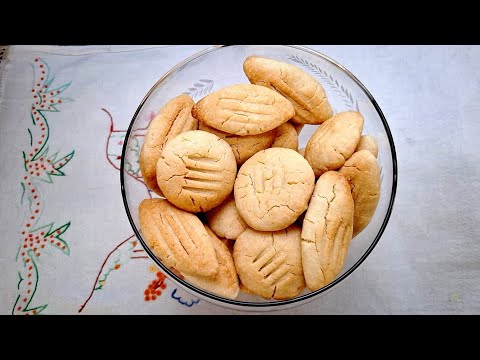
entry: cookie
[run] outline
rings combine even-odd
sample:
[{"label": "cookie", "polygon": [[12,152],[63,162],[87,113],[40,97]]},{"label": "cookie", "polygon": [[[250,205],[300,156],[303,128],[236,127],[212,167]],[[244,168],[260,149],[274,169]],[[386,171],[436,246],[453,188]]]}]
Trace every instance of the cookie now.
[{"label": "cookie", "polygon": [[339,172],[347,178],[351,185],[351,191],[355,206],[354,210],[353,233],[353,237],[359,234],[370,222],[373,216],[379,201],[380,191],[380,170],[375,156],[369,150],[363,150],[354,153],[346,162]]},{"label": "cookie", "polygon": [[214,276],[219,270],[219,265],[212,240],[200,220],[193,214],[180,210],[164,199],[144,199],[139,206],[139,216],[141,232],[148,245],[157,257],[168,267],[172,267],[185,274],[200,276]]},{"label": "cookie", "polygon": [[226,141],[231,147],[235,156],[238,165],[242,164],[249,158],[259,151],[269,148],[271,146],[276,134],[275,129],[261,134],[254,135],[240,136],[227,133],[224,132],[211,127],[200,121],[199,126],[199,130],[206,131],[216,135]]},{"label": "cookie", "polygon": [[339,169],[352,154],[357,146],[361,136],[364,121],[362,115],[357,112],[343,112],[337,114],[319,126],[308,142],[305,151],[305,158],[311,165],[317,177],[326,171]]},{"label": "cookie", "polygon": [[292,120],[297,123],[304,124],[320,124],[332,116],[333,111],[322,85],[314,78],[296,66],[271,59],[251,56],[246,59],[243,65],[244,71],[251,83],[268,87],[278,92],[291,101],[295,109],[295,115]]},{"label": "cookie", "polygon": [[256,294],[247,288],[244,284],[240,282],[239,284],[240,292],[250,295],[256,295]]},{"label": "cookie", "polygon": [[237,209],[234,198],[232,193],[232,195],[228,197],[226,201],[206,213],[206,217],[209,225],[212,230],[217,236],[235,240],[242,232],[246,230],[248,226],[240,215]]},{"label": "cookie", "polygon": [[158,195],[163,196],[157,183],[156,172],[156,165],[163,148],[167,142],[179,134],[188,131],[198,129],[198,121],[190,115],[194,102],[188,95],[180,95],[167,103],[150,122],[139,157],[139,163],[142,175],[146,185]]},{"label": "cookie", "polygon": [[249,84],[238,84],[221,89],[208,95],[199,101],[192,109],[192,115],[200,121],[216,129],[232,134],[243,136],[260,134],[271,130],[279,126],[292,118],[295,113],[293,106],[288,100],[278,93],[266,87]]},{"label": "cookie", "polygon": [[354,205],[349,183],[344,176],[335,171],[329,171],[320,176],[316,184],[304,221],[301,235],[302,259],[303,268],[306,284],[309,290],[314,291],[319,289],[333,281],[340,272],[343,266],[352,236]]},{"label": "cookie", "polygon": [[237,169],[235,157],[228,143],[216,136],[207,132],[197,130],[183,133],[168,142],[164,148],[157,164],[157,182],[165,197],[172,203],[181,209],[192,212],[208,211],[223,202],[232,191]]},{"label": "cookie", "polygon": [[298,153],[304,157],[305,155],[305,148],[301,148],[303,149],[299,149],[298,152]]},{"label": "cookie", "polygon": [[225,244],[207,227],[205,227],[212,240],[219,266],[219,271],[212,277],[207,277],[195,276],[184,274],[185,279],[196,286],[212,293],[229,299],[235,299],[238,295],[240,290],[238,278],[231,253]]},{"label": "cookie", "polygon": [[242,284],[252,292],[266,299],[273,298],[279,300],[291,299],[301,293],[305,287],[301,257],[301,228],[296,225],[292,225],[285,230],[273,232],[264,232],[248,229],[239,236],[235,242],[233,255],[235,266]]},{"label": "cookie", "polygon": [[298,136],[297,132],[294,127],[290,122],[288,122],[281,125],[275,129],[275,138],[271,146],[272,147],[277,147],[288,148],[297,151],[298,149]]},{"label": "cookie", "polygon": [[357,152],[361,150],[367,150],[371,152],[375,157],[378,157],[378,146],[377,142],[375,138],[369,135],[362,135],[356,149],[355,148],[355,152]]},{"label": "cookie", "polygon": [[313,191],[315,179],[313,171],[307,161],[294,150],[282,148],[272,148],[261,151],[253,156],[242,165],[238,173],[234,188],[235,203],[241,216],[250,227],[260,231],[274,231],[284,229],[293,223],[303,211],[307,209],[309,199]]}]

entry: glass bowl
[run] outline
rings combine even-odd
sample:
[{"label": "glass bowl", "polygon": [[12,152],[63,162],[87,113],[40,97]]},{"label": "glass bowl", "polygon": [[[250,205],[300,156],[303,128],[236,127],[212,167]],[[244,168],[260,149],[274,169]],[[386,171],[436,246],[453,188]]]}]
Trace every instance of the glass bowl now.
[{"label": "glass bowl", "polygon": [[[325,55],[305,47],[272,45],[264,46],[233,45],[212,47],[191,56],[168,71],[151,89],[143,99],[134,115],[126,134],[122,155],[120,172],[122,197],[128,218],[135,233],[147,253],[174,283],[201,299],[234,309],[251,310],[277,310],[299,305],[316,299],[327,291],[340,283],[357,268],[371,252],[381,237],[390,217],[394,201],[397,181],[397,168],[394,144],[387,122],[379,106],[364,85],[347,69]],[[242,63],[250,55],[266,57],[296,65],[318,80],[323,86],[335,113],[341,111],[356,110],[361,112],[365,120],[363,133],[372,135],[377,139],[379,149],[378,160],[381,172],[381,193],[376,211],[368,227],[352,240],[344,266],[342,271],[333,282],[314,292],[305,291],[299,296],[293,299],[281,301],[273,300],[265,300],[259,297],[240,293],[236,300],[227,299],[198,288],[182,279],[159,261],[151,251],[142,237],[139,224],[138,207],[142,199],[158,196],[146,188],[139,169],[138,158],[147,126],[152,117],[166,102],[183,93],[189,94],[196,102],[209,93],[229,85],[249,82],[243,71]],[[305,125],[299,136],[299,148],[304,148],[317,126]]]}]

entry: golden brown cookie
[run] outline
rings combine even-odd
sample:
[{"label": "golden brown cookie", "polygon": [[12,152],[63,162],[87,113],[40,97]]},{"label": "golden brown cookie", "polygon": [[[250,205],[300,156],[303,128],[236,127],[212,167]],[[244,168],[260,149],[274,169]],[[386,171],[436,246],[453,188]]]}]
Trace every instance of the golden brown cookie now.
[{"label": "golden brown cookie", "polygon": [[355,148],[355,152],[357,152],[361,150],[367,150],[371,152],[375,157],[378,157],[378,146],[377,142],[375,138],[369,135],[362,135],[356,149]]},{"label": "golden brown cookie", "polygon": [[271,146],[272,147],[277,147],[288,148],[297,151],[298,149],[298,136],[297,132],[294,127],[290,122],[288,122],[281,125],[275,129],[275,138]]},{"label": "golden brown cookie", "polygon": [[250,290],[240,281],[239,285],[240,291],[241,292],[242,292],[249,295],[256,295],[255,293]]},{"label": "golden brown cookie", "polygon": [[261,134],[255,135],[240,136],[227,133],[211,127],[200,121],[199,126],[199,130],[210,132],[225,140],[231,147],[235,156],[238,165],[242,164],[249,158],[259,151],[270,147],[276,135],[275,129]]},{"label": "golden brown cookie", "polygon": [[139,216],[141,232],[148,245],[154,253],[166,266],[175,268],[183,273],[198,276],[214,276],[219,271],[219,266],[212,241],[204,226],[196,216],[177,208],[164,199],[144,199],[139,206]]},{"label": "golden brown cookie", "polygon": [[308,202],[313,191],[315,179],[313,171],[307,161],[294,150],[282,148],[273,148],[261,151],[253,156],[243,164],[238,173],[234,188],[235,203],[241,216],[250,227],[262,231],[274,231],[284,229],[293,223],[308,206]]},{"label": "golden brown cookie", "polygon": [[215,249],[216,255],[219,265],[219,270],[217,274],[212,277],[207,277],[195,276],[184,274],[184,278],[194,285],[212,293],[226,298],[233,299],[237,297],[240,290],[239,287],[239,282],[231,253],[225,244],[206,226],[207,231],[212,240],[213,245]]},{"label": "golden brown cookie", "polygon": [[305,158],[311,165],[317,177],[326,171],[339,169],[353,153],[360,139],[364,123],[363,116],[357,112],[343,112],[337,114],[319,126],[308,142],[305,151]]},{"label": "golden brown cookie", "polygon": [[181,209],[192,212],[208,211],[223,202],[232,191],[237,169],[235,157],[228,143],[213,134],[197,130],[183,133],[168,142],[164,148],[157,164],[157,182],[165,197],[172,203]]},{"label": "golden brown cookie", "polygon": [[302,233],[302,261],[304,274],[307,287],[312,291],[319,289],[333,281],[340,272],[343,266],[352,236],[354,205],[349,184],[344,176],[335,171],[329,171],[320,176],[315,187],[303,224]]},{"label": "golden brown cookie", "polygon": [[333,112],[322,85],[314,78],[296,66],[271,59],[251,56],[246,59],[243,65],[244,71],[251,83],[268,87],[278,92],[291,101],[295,109],[296,113],[292,120],[297,123],[304,124],[320,124],[331,117]]},{"label": "golden brown cookie", "polygon": [[156,168],[157,162],[163,148],[167,142],[179,134],[188,131],[198,129],[198,121],[190,115],[194,102],[188,95],[180,95],[167,103],[151,121],[146,134],[139,158],[139,164],[143,178],[147,186],[160,196],[164,196],[158,187],[156,175]]},{"label": "golden brown cookie", "polygon": [[228,133],[242,136],[249,135],[254,135],[267,132],[279,126],[292,118],[295,112],[292,104],[288,100],[278,93],[266,87],[249,84],[238,84],[221,89],[208,95],[199,101],[192,109],[192,115],[199,120],[214,128]]},{"label": "golden brown cookie", "polygon": [[301,258],[301,228],[296,225],[292,225],[285,230],[273,232],[264,232],[248,229],[239,236],[235,243],[233,255],[235,266],[242,283],[252,292],[267,299],[273,298],[279,300],[290,299],[302,292],[305,287]]},{"label": "golden brown cookie", "polygon": [[370,222],[373,216],[379,200],[380,192],[380,170],[375,156],[369,150],[363,150],[354,153],[346,162],[339,172],[347,178],[351,185],[351,191],[355,207],[354,211],[353,238],[364,229]]},{"label": "golden brown cookie", "polygon": [[248,226],[240,215],[235,204],[235,200],[232,193],[222,204],[212,209],[205,214],[209,225],[214,233],[218,236],[234,240],[244,231],[246,230]]}]

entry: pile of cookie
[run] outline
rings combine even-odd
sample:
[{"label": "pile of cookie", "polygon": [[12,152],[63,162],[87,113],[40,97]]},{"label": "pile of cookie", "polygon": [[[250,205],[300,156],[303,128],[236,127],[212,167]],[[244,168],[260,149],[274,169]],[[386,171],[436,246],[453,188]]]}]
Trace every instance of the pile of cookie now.
[{"label": "pile of cookie", "polygon": [[[351,239],[366,227],[374,214],[380,195],[380,172],[376,157],[379,149],[374,138],[362,135],[364,119],[359,112],[344,112],[334,115],[323,88],[317,80],[293,65],[266,58],[248,57],[242,67],[251,84],[238,84],[221,89],[208,95],[196,103],[187,95],[180,95],[166,104],[150,123],[140,155],[140,167],[147,186],[162,198],[144,199],[139,206],[141,232],[148,245],[164,265],[177,271],[189,282],[214,294],[233,299],[242,291],[269,299],[290,299],[300,294],[306,288],[313,292],[332,282],[342,269]],[[305,123],[319,125],[304,149],[298,151],[298,134]]]}]

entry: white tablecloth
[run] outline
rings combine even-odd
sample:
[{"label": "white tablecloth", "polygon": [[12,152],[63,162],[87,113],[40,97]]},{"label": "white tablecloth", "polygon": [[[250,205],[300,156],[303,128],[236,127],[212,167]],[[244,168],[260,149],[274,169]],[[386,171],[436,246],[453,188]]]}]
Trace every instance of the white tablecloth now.
[{"label": "white tablecloth", "polygon": [[[165,279],[137,242],[126,216],[120,194],[118,165],[123,135],[141,99],[160,76],[177,63],[206,46],[94,46],[82,47],[16,46],[10,47],[0,67],[0,153],[2,168],[0,219],[0,312],[6,314],[95,314],[202,314],[235,312],[197,299]],[[317,301],[282,312],[287,314],[426,313],[480,313],[480,307],[480,179],[480,46],[311,46],[343,64],[363,82],[379,103],[391,127],[397,150],[399,169],[399,183],[393,214],[382,239],[367,260],[345,281]],[[44,112],[35,111],[42,104]]]}]

